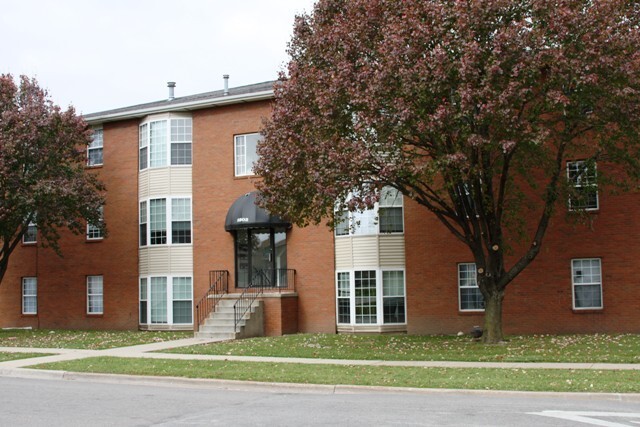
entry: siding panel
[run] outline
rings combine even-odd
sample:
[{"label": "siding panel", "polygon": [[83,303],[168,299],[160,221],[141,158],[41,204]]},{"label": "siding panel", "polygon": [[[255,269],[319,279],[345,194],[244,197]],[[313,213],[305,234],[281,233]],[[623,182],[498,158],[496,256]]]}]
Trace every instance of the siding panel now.
[{"label": "siding panel", "polygon": [[380,266],[387,267],[393,266],[398,267],[405,266],[405,242],[404,235],[379,235],[380,259]]}]

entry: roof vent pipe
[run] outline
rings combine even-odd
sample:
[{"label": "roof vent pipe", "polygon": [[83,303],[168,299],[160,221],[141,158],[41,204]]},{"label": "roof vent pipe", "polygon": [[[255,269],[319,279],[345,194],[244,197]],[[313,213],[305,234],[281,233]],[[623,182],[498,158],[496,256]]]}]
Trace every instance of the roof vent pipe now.
[{"label": "roof vent pipe", "polygon": [[229,76],[228,74],[224,74],[223,76],[224,82],[224,90],[223,95],[227,96],[228,94],[229,96]]},{"label": "roof vent pipe", "polygon": [[167,82],[167,86],[169,89],[169,93],[168,100],[170,101],[174,99],[175,97],[174,91],[176,84],[175,82]]}]

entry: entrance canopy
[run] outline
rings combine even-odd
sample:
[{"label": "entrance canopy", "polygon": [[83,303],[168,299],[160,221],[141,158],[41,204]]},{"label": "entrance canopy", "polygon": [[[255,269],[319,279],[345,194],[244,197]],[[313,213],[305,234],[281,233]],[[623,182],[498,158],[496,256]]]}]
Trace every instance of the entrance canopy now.
[{"label": "entrance canopy", "polygon": [[259,193],[255,191],[243,195],[236,200],[231,206],[228,211],[225,222],[225,230],[230,231],[253,228],[290,228],[291,224],[277,216],[271,214],[266,210],[256,205],[256,199]]}]

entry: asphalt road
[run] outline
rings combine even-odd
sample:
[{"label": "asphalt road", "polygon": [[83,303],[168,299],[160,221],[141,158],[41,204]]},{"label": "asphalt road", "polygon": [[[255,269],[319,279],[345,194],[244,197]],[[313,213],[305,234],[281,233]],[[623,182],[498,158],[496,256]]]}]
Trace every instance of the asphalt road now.
[{"label": "asphalt road", "polygon": [[197,426],[208,425],[241,426],[246,425],[289,426],[338,425],[399,426],[572,426],[640,426],[640,402],[609,400],[591,396],[541,395],[506,393],[427,392],[416,393],[365,391],[340,392],[327,388],[294,391],[290,389],[242,386],[179,385],[147,383],[115,384],[102,382],[0,377],[0,426]]}]

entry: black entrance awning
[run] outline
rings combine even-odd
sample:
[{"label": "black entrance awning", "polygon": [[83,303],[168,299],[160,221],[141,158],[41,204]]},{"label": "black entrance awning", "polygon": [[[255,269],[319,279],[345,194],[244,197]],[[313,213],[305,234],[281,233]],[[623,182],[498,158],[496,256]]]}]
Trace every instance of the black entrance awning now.
[{"label": "black entrance awning", "polygon": [[225,220],[225,231],[231,231],[240,229],[255,228],[290,228],[291,224],[277,216],[271,215],[268,211],[256,205],[256,199],[259,193],[255,191],[246,194],[238,198],[230,207]]}]

